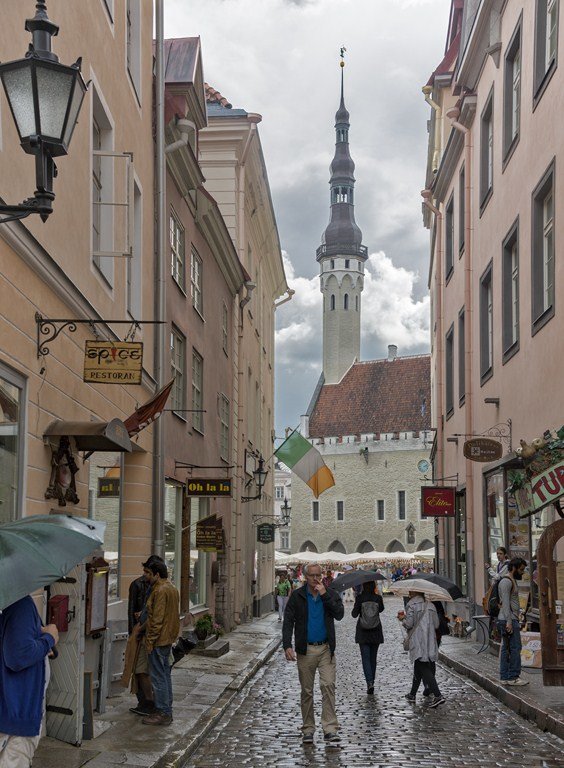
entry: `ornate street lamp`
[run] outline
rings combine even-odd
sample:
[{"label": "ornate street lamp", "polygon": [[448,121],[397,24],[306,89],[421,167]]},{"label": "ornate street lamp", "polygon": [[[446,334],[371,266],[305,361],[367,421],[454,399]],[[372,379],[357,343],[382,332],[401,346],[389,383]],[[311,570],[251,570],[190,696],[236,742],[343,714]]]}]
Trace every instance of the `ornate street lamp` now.
[{"label": "ornate street lamp", "polygon": [[282,527],[287,527],[290,523],[290,519],[291,507],[288,503],[287,498],[284,498],[284,502],[281,506],[281,512],[280,523]]},{"label": "ornate street lamp", "polygon": [[52,37],[58,35],[59,27],[47,17],[46,2],[37,1],[35,18],[26,20],[25,29],[32,34],[32,42],[24,58],[0,64],[0,76],[18,133],[22,147],[26,153],[36,155],[36,190],[33,197],[25,200],[19,206],[0,205],[0,213],[8,214],[0,223],[24,218],[33,213],[38,213],[44,222],[52,211],[52,202],[55,196],[52,190],[53,179],[58,174],[53,158],[67,154],[70,142],[87,87],[81,75],[81,58],[71,66],[63,65],[51,49]]},{"label": "ornate street lamp", "polygon": [[[257,494],[251,497],[247,496],[243,496],[241,500],[245,502],[256,500],[260,500],[262,497],[262,491],[269,471],[264,469],[264,460],[262,456],[259,456],[258,461],[258,466],[253,472],[254,481],[257,489]],[[250,482],[246,484],[249,486]]]}]

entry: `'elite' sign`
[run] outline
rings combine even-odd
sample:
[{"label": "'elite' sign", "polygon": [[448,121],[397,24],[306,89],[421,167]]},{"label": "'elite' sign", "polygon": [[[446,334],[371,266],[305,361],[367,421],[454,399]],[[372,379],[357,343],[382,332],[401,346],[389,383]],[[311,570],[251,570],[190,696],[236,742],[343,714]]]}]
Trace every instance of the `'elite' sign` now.
[{"label": "'elite' sign", "polygon": [[421,488],[422,495],[421,498],[421,513],[422,517],[454,517],[456,513],[455,504],[455,489],[452,487],[433,487],[425,486]]}]

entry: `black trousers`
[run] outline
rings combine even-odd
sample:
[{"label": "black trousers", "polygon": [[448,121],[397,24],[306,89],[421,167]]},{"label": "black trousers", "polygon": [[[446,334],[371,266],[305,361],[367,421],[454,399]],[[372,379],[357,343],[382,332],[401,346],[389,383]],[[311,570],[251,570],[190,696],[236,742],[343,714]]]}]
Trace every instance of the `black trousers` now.
[{"label": "black trousers", "polygon": [[414,664],[414,672],[411,691],[410,693],[415,696],[419,688],[421,681],[423,681],[425,691],[433,694],[438,697],[441,695],[438,685],[435,678],[435,673],[436,667],[435,662],[426,661],[428,662],[417,659]]}]

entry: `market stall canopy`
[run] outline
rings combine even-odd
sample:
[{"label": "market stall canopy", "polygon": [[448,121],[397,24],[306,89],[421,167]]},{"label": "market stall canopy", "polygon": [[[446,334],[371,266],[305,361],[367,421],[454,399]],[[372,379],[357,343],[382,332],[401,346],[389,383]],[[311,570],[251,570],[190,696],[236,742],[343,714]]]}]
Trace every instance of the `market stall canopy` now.
[{"label": "market stall canopy", "polygon": [[415,559],[435,559],[435,551],[434,547],[429,549],[415,552],[412,556]]},{"label": "market stall canopy", "polygon": [[66,421],[58,419],[50,423],[44,434],[44,438],[59,437],[73,437],[79,451],[109,451],[130,452],[134,450],[126,427],[120,419],[116,418],[106,422],[82,422]]}]

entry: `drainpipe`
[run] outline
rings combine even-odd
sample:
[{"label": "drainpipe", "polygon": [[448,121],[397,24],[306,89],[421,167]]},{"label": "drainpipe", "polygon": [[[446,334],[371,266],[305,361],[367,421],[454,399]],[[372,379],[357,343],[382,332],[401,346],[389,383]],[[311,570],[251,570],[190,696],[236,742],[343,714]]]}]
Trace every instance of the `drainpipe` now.
[{"label": "drainpipe", "polygon": [[[166,212],[165,189],[166,182],[165,169],[165,136],[164,113],[165,109],[164,24],[164,0],[155,0],[156,32],[156,79],[155,90],[156,136],[155,187],[156,193],[156,268],[155,317],[161,324],[156,326],[155,343],[155,375],[158,390],[165,385],[165,370],[166,330],[165,319],[166,293],[165,239],[166,229],[165,224]],[[161,417],[154,423],[153,489],[153,553],[164,558],[164,425],[165,419]]]},{"label": "drainpipe", "polygon": [[[444,363],[443,354],[443,249],[443,238],[442,231],[443,213],[432,203],[432,190],[426,189],[421,192],[424,204],[435,216],[436,239],[435,246],[436,255],[435,262],[435,310],[436,318],[435,325],[436,329],[435,338],[435,359],[437,363],[435,378],[435,383],[437,396],[436,401],[438,413],[437,426],[437,448],[436,457],[437,471],[439,478],[444,478],[444,422],[442,410],[443,406],[443,367]],[[439,545],[438,549],[439,569],[440,574],[445,572],[445,537],[446,529],[444,520],[439,520]]]},{"label": "drainpipe", "polygon": [[[458,121],[460,114],[460,109],[456,107],[447,112],[447,116],[451,121],[452,127],[464,135],[465,189],[465,228],[464,259],[465,271],[464,275],[465,339],[465,434],[470,435],[474,434],[473,423],[473,401],[472,382],[473,340],[472,253],[471,199],[472,161],[472,137],[470,129]],[[474,560],[474,488],[473,463],[467,458],[465,462],[466,490],[466,535],[468,586],[469,597],[476,603],[475,587]]]},{"label": "drainpipe", "polygon": [[442,110],[440,105],[434,101],[431,95],[433,90],[432,86],[426,85],[421,88],[426,102],[435,111],[434,144],[434,149],[432,163],[432,170],[435,171],[438,169],[440,162],[442,150],[441,122],[442,116]]}]

